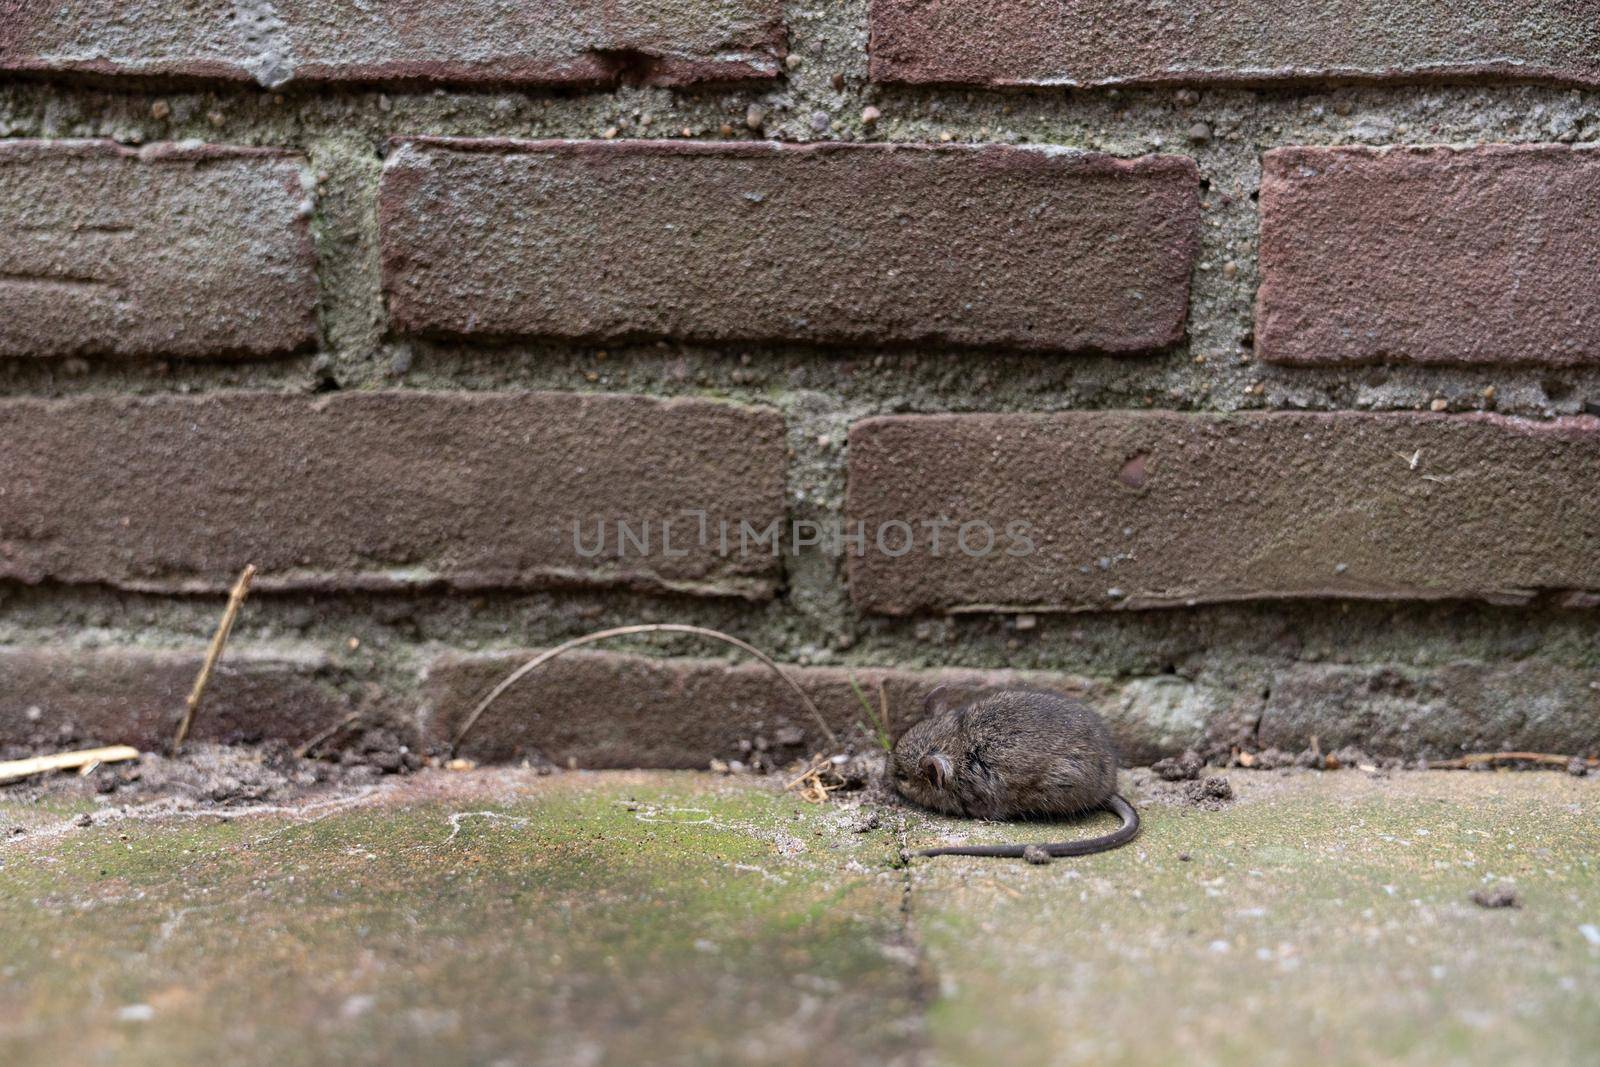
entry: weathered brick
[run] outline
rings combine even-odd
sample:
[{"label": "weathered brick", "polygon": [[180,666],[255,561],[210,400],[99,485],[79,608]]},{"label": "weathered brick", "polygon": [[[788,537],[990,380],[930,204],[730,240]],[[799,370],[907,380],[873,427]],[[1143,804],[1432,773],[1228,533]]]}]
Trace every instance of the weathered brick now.
[{"label": "weathered brick", "polygon": [[107,77],[130,76],[251,82],[267,87],[336,83],[590,86],[630,81],[661,85],[776,77],[785,49],[780,4],[773,0],[690,0],[669,4],[599,0],[392,0],[378,5],[347,0],[243,0],[177,4],[147,0],[79,0],[53,4],[7,4],[0,30],[0,71]]},{"label": "weathered brick", "polygon": [[1260,354],[1270,361],[1301,364],[1370,362],[1600,364],[1600,152],[1557,145],[1521,146],[1494,145],[1462,150],[1447,148],[1287,148],[1266,153],[1261,194],[1261,282],[1256,335]]},{"label": "weathered brick", "polygon": [[1198,172],[1192,160],[1169,156],[1131,160],[1039,149],[825,144],[646,142],[502,142],[426,140],[403,144],[391,155],[382,178],[380,218],[386,282],[394,324],[404,330],[449,336],[672,337],[698,340],[931,343],[1124,353],[1157,349],[1181,339],[1197,236]]},{"label": "weathered brick", "polygon": [[1223,4],[1210,0],[1150,0],[1135,5],[1113,0],[871,0],[871,77],[878,82],[954,84],[1095,86],[1100,85],[1229,84],[1262,85],[1324,82],[1510,80],[1600,85],[1600,14],[1589,4],[1554,5],[1544,0],[1504,0],[1463,4],[1437,0],[1248,0]]},{"label": "weathered brick", "polygon": [[[48,749],[73,744],[127,744],[151,751],[168,745],[185,708],[185,700],[204,659],[203,651],[87,650],[0,645],[0,744]],[[194,721],[190,736],[199,741],[246,742],[275,739],[301,743],[344,718],[351,710],[349,700],[335,688],[330,664],[318,653],[259,650],[235,644],[217,666],[207,688],[205,703]]]},{"label": "weathered brick", "polygon": [[[98,583],[147,590],[219,590],[246,561],[259,566],[258,589],[394,588],[433,585],[468,588],[611,584],[752,596],[771,595],[781,564],[767,552],[720,552],[718,519],[763,526],[784,516],[785,449],[781,416],[769,409],[619,395],[388,392],[320,397],[250,393],[201,397],[18,399],[0,405],[0,578]],[[649,548],[618,544],[617,519],[637,535],[648,521]],[[710,534],[701,545],[696,520],[684,512],[707,511]],[[670,554],[662,544],[661,521],[675,520]],[[582,525],[587,557],[574,544],[574,521]],[[602,551],[595,523],[608,523]]]},{"label": "weathered brick", "polygon": [[1501,751],[1600,754],[1600,670],[1578,671],[1540,658],[1508,664],[1457,662],[1437,667],[1299,664],[1274,673],[1256,737],[1262,746],[1300,752],[1315,740],[1326,752],[1351,744],[1373,755],[1448,759],[1470,752]]},{"label": "weathered brick", "polygon": [[[539,756],[565,766],[569,759],[586,768],[643,767],[704,768],[711,758],[748,760],[758,738],[765,740],[781,763],[824,747],[820,729],[791,691],[760,664],[580,651],[552,660],[503,695],[476,724],[463,743],[462,754],[481,760],[500,761]],[[990,687],[1022,686],[1047,689],[1084,700],[1103,712],[1126,762],[1143,763],[1199,743],[1213,721],[1229,712],[1226,696],[1175,678],[1136,679],[1121,686],[1060,673],[953,669],[923,671],[790,667],[786,671],[810,695],[838,736],[852,735],[859,723],[870,737],[873,727],[850,684],[852,676],[875,706],[881,680],[890,705],[891,733],[896,736],[921,716],[924,696],[939,684],[969,695]],[[436,747],[448,745],[459,725],[491,688],[534,652],[442,655],[429,666],[423,682],[423,732]],[[780,745],[779,733],[798,730],[802,740]]]},{"label": "weathered brick", "polygon": [[[848,559],[852,596],[866,610],[893,614],[1011,607],[1088,610],[1279,598],[1480,598],[1503,603],[1523,603],[1543,591],[1600,591],[1600,419],[1582,416],[1537,423],[1491,415],[1304,413],[1193,415],[1164,412],[1077,412],[1047,415],[900,416],[868,419],[851,428],[847,520],[866,524],[867,553]],[[987,523],[998,535],[989,556],[976,559],[955,540],[963,523]],[[874,545],[879,528],[896,521],[911,523],[916,545],[896,558]],[[884,546],[898,552],[906,542],[905,530],[888,526]],[[988,544],[981,526],[968,531],[967,550],[978,553]],[[950,518],[936,555],[928,521]],[[1012,522],[1026,524],[1026,540],[1005,535]]]},{"label": "weathered brick", "polygon": [[80,355],[205,357],[275,355],[314,345],[317,336],[315,254],[309,230],[311,185],[302,160],[290,153],[256,148],[159,144],[135,150],[104,141],[0,141],[0,357]]}]

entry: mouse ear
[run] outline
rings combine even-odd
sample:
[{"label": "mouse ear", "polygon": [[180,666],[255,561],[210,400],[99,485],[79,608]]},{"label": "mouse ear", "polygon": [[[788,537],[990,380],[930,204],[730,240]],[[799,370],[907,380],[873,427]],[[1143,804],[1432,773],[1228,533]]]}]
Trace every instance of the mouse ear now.
[{"label": "mouse ear", "polygon": [[922,776],[932,785],[937,788],[943,788],[950,779],[952,772],[952,763],[946,755],[939,753],[932,753],[922,757],[919,767]]},{"label": "mouse ear", "polygon": [[930,714],[940,707],[950,694],[949,686],[941,684],[930,691],[925,697],[923,703],[924,714]]}]

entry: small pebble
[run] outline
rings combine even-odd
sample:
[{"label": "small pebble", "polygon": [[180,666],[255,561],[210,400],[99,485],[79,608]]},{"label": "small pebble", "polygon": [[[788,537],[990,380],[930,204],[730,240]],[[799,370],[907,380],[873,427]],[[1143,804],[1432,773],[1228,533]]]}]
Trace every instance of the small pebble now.
[{"label": "small pebble", "polygon": [[1198,803],[1206,801],[1230,801],[1235,797],[1228,779],[1223,776],[1210,776],[1201,781],[1188,783],[1185,788],[1185,794],[1190,801]]},{"label": "small pebble", "polygon": [[831,81],[831,86],[835,92],[841,92],[845,89],[846,79],[844,74],[842,72],[833,74]]},{"label": "small pebble", "polygon": [[1206,122],[1197,122],[1189,127],[1187,134],[1189,141],[1196,144],[1202,144],[1209,143],[1213,136],[1212,127]]},{"label": "small pebble", "polygon": [[1204,760],[1192,749],[1177,757],[1165,758],[1152,765],[1151,769],[1159,777],[1166,781],[1186,781],[1198,778],[1205,765]]},{"label": "small pebble", "polygon": [[881,110],[875,106],[866,106],[861,113],[861,122],[865,125],[871,126],[878,122],[882,115]]},{"label": "small pebble", "polygon": [[796,53],[792,52],[786,56],[785,63],[786,68],[790,71],[796,71],[802,66],[803,62],[802,58]]},{"label": "small pebble", "polygon": [[1028,863],[1036,865],[1047,865],[1051,863],[1053,858],[1045,848],[1037,845],[1028,845],[1023,852],[1023,857]]},{"label": "small pebble", "polygon": [[1437,398],[1431,402],[1430,409],[1434,412],[1442,412],[1447,410],[1449,406],[1449,401],[1443,398]]},{"label": "small pebble", "polygon": [[815,111],[810,118],[810,124],[813,130],[819,133],[826,132],[829,128],[831,124],[831,118],[825,111]]},{"label": "small pebble", "polygon": [[87,813],[81,813],[72,820],[74,825],[82,827],[87,827],[92,825],[93,819],[91,815]]},{"label": "small pebble", "polygon": [[1180,853],[1177,858],[1181,862],[1188,862],[1192,861],[1192,856],[1188,853]]},{"label": "small pebble", "polygon": [[1521,908],[1522,904],[1518,893],[1513,885],[1503,882],[1490,887],[1475,890],[1469,895],[1472,901],[1482,907],[1491,909],[1508,908]]},{"label": "small pebble", "polygon": [[1586,760],[1580,757],[1573,757],[1569,762],[1567,766],[1567,772],[1574,777],[1584,777],[1588,775],[1590,769]]},{"label": "small pebble", "polygon": [[751,103],[747,109],[745,117],[745,124],[749,129],[758,131],[763,128],[766,118],[766,110],[757,104]]}]

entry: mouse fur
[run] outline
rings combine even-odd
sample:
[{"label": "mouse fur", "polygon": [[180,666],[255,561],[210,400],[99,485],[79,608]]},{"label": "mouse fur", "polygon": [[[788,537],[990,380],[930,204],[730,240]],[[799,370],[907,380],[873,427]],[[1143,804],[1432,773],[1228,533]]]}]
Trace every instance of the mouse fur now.
[{"label": "mouse fur", "polygon": [[[994,820],[1070,817],[1106,808],[1121,816],[1124,826],[1101,838],[1037,846],[1056,856],[1085,854],[1119,846],[1138,833],[1138,815],[1116,792],[1118,764],[1114,746],[1103,720],[1087,706],[1053,693],[1020,689],[997,690],[958,705],[951,702],[942,686],[925,700],[925,716],[901,737],[890,754],[889,769],[895,791],[910,801],[947,815]],[[962,847],[928,850],[921,854],[1023,856],[1024,845]]]}]

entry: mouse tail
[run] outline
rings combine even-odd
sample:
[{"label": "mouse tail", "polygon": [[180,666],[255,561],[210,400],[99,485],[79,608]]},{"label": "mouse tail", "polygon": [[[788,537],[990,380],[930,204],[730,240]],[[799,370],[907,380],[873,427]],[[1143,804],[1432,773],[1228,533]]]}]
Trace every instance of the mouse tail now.
[{"label": "mouse tail", "polygon": [[[1123,820],[1118,828],[1101,836],[1076,841],[1041,844],[1037,846],[1055,858],[1091,855],[1121,847],[1134,839],[1140,831],[1141,824],[1139,815],[1130,803],[1119,794],[1112,794],[1103,807]],[[1021,858],[1027,846],[1020,845],[954,846],[920,850],[915,855],[925,857],[948,855],[1005,858]]]},{"label": "mouse tail", "polygon": [[1078,841],[1047,844],[1043,847],[1053,857],[1083,856],[1111,850],[1122,846],[1133,840],[1140,832],[1141,822],[1138,812],[1121,794],[1113,794],[1104,806],[1123,821],[1118,828],[1102,836]]}]

